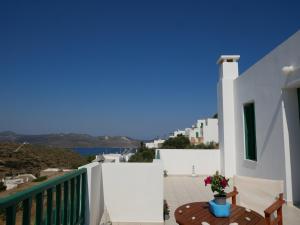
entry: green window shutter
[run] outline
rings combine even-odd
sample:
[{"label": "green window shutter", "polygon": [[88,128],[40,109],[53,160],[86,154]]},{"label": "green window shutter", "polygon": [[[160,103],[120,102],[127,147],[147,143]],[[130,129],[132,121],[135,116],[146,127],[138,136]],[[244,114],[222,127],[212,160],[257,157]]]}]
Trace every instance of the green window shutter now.
[{"label": "green window shutter", "polygon": [[246,159],[253,160],[257,161],[256,141],[256,137],[255,118],[255,112],[254,103],[249,103],[244,105],[244,127],[245,141]]}]

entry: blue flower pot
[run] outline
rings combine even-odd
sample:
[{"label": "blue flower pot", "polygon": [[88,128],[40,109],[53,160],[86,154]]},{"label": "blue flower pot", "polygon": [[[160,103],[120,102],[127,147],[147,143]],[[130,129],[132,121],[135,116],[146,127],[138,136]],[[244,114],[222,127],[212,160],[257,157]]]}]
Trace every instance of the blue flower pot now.
[{"label": "blue flower pot", "polygon": [[212,201],[209,201],[210,212],[216,217],[228,217],[230,216],[230,212],[231,204],[228,203],[220,205],[221,204],[216,204],[214,200],[210,200]]}]

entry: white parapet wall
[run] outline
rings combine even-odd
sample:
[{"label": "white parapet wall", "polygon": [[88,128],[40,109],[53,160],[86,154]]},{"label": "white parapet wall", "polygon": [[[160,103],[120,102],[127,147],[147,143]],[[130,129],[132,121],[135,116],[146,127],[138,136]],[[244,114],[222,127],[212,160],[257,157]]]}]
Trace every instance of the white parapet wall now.
[{"label": "white parapet wall", "polygon": [[112,223],[115,224],[163,224],[163,170],[162,163],[156,160],[154,163],[121,163],[117,164],[107,163],[102,164],[104,191],[104,201]]},{"label": "white parapet wall", "polygon": [[237,200],[239,205],[249,208],[254,210],[264,216],[264,210],[268,207],[275,201],[279,194],[284,192],[284,184],[283,180],[275,180],[256,178],[252,177],[238,176],[234,176],[233,181],[234,186],[236,186],[239,192]]},{"label": "white parapet wall", "polygon": [[99,225],[102,216],[104,211],[104,204],[103,185],[102,172],[102,168],[101,164],[97,162],[94,162],[81,167],[79,168],[86,168],[87,170],[87,187],[86,208],[85,213],[86,211],[85,219],[86,217],[86,225]]},{"label": "white parapet wall", "polygon": [[216,149],[202,150],[204,149],[156,149],[156,158],[158,158],[162,161],[164,170],[166,170],[169,175],[192,175],[193,173],[199,175],[206,175],[215,173],[218,170],[220,170],[220,151]]}]

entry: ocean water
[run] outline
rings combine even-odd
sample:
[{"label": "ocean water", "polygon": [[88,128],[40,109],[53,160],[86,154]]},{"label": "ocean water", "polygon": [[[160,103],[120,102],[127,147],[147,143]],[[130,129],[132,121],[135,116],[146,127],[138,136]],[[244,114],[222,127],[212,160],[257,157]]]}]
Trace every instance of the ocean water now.
[{"label": "ocean water", "polygon": [[126,150],[128,149],[124,148],[118,148],[100,147],[76,147],[78,148],[73,148],[73,150],[81,155],[85,156],[90,155],[106,154],[113,153],[122,153]]}]

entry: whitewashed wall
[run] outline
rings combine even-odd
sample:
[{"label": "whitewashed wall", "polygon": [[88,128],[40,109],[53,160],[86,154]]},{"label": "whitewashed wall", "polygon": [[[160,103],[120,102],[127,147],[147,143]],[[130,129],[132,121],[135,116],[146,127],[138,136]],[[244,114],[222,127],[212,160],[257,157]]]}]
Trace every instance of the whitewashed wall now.
[{"label": "whitewashed wall", "polygon": [[156,149],[156,153],[162,161],[164,170],[167,170],[168,175],[192,175],[193,165],[195,170],[195,174],[207,175],[215,173],[218,170],[220,170],[220,150],[215,150],[209,149],[211,150],[181,149]]},{"label": "whitewashed wall", "polygon": [[163,171],[162,164],[158,161],[151,163],[119,163],[121,164],[103,163],[104,199],[111,221],[115,224],[142,224],[147,223],[163,224]]},{"label": "whitewashed wall", "polygon": [[[219,118],[222,122],[221,125],[226,123],[230,124],[227,128],[223,127],[220,131],[220,140],[226,140],[227,137],[234,137],[234,141],[230,143],[227,147],[234,150],[236,165],[234,169],[238,175],[278,180],[284,180],[286,185],[285,188],[288,201],[296,201],[300,202],[300,178],[298,174],[300,157],[299,151],[300,147],[300,135],[296,88],[300,86],[300,74],[299,69],[292,74],[286,75],[282,73],[282,67],[292,65],[299,68],[300,64],[300,31],[299,31],[276,48],[240,76],[225,80],[233,85],[230,89],[234,92],[233,98],[225,92],[219,86],[219,107]],[[257,153],[258,160],[256,162],[245,159],[243,112],[243,105],[249,102],[254,102],[255,106]],[[220,148],[225,153],[223,161],[229,162],[226,158],[226,142],[222,141]],[[223,111],[231,112],[233,110],[234,119],[227,118]],[[231,71],[225,71],[227,77],[231,77]],[[225,100],[231,97],[229,105]]]},{"label": "whitewashed wall", "polygon": [[[219,142],[218,131],[218,119],[211,118],[207,118],[205,121],[205,126],[203,128],[203,139],[205,143],[209,142],[213,142],[212,141],[217,143]],[[206,124],[207,122],[207,126]]]},{"label": "whitewashed wall", "polygon": [[[294,117],[292,123],[288,124],[283,120],[283,112],[288,113],[289,108],[283,107],[284,105],[282,93],[282,89],[287,88],[288,83],[299,80],[299,76],[287,76],[282,73],[282,66],[295,65],[300,66],[300,31],[297,34],[276,48],[239,77],[235,82],[235,107],[237,126],[237,149],[241,150],[237,156],[237,169],[238,175],[253,176],[270,179],[280,179],[284,180],[288,179],[286,172],[293,173],[291,170],[291,163],[285,164],[286,160],[290,160],[291,154],[285,155],[285,151],[299,152],[300,144],[294,142],[299,140],[300,133],[298,132],[296,140],[291,140],[291,131],[295,130],[294,126],[299,127],[299,116]],[[258,162],[253,162],[245,160],[244,150],[243,125],[243,104],[250,101],[255,101],[256,133]],[[292,181],[286,183],[287,197],[289,201],[292,201]],[[288,139],[284,140],[284,132],[288,133]],[[294,191],[294,195],[298,194],[300,186]],[[294,178],[295,182],[300,179],[297,174]],[[300,159],[299,155],[296,160],[298,165]],[[296,97],[293,105],[297,105]],[[290,145],[292,141],[296,144],[294,146]],[[299,194],[296,201],[300,201]],[[284,145],[289,143],[289,147]]]},{"label": "whitewashed wall", "polygon": [[86,168],[87,170],[87,184],[86,211],[86,216],[85,214],[86,221],[86,225],[99,225],[102,216],[104,211],[104,201],[103,188],[102,169],[101,164],[97,163],[99,162],[94,162],[81,167],[79,168]]}]

